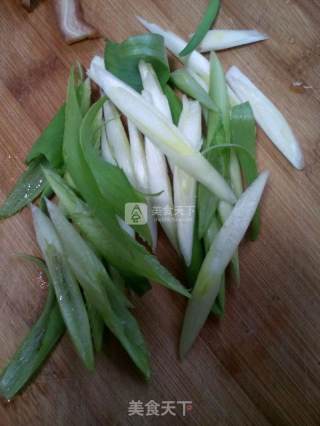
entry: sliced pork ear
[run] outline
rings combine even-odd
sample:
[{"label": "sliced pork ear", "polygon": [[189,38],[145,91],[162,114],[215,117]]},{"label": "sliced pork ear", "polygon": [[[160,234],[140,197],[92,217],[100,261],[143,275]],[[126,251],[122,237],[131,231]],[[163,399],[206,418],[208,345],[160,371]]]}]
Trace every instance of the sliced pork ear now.
[{"label": "sliced pork ear", "polygon": [[39,2],[39,0],[21,0],[22,5],[28,12],[32,12],[38,4]]},{"label": "sliced pork ear", "polygon": [[98,31],[84,20],[83,14],[80,2],[79,0],[54,0],[54,4],[56,12],[59,28],[67,44],[72,44],[85,39],[90,39],[99,37]]}]

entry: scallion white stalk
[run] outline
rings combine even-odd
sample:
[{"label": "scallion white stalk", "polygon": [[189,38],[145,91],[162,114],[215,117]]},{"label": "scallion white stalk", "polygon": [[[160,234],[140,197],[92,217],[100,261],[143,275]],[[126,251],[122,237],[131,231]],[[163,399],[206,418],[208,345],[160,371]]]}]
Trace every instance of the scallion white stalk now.
[{"label": "scallion white stalk", "polygon": [[46,252],[48,246],[54,247],[57,252],[62,255],[63,251],[62,245],[53,225],[49,218],[37,207],[35,205],[31,205],[31,207],[33,222],[36,235],[37,242],[39,246],[42,253]]},{"label": "scallion white stalk", "polygon": [[199,46],[199,51],[202,52],[215,51],[222,50],[263,41],[269,38],[266,34],[261,33],[255,30],[209,30]]},{"label": "scallion white stalk", "polygon": [[259,176],[248,188],[242,195],[233,209],[230,215],[216,236],[204,261],[200,270],[197,281],[187,307],[182,332],[180,343],[180,356],[184,357],[191,347],[206,320],[219,291],[221,283],[221,276],[230,261],[243,237],[254,215],[261,198],[264,189],[268,179],[269,173],[265,170]]},{"label": "scallion white stalk", "polygon": [[[150,200],[152,211],[152,215],[156,216],[166,234],[174,248],[178,251],[177,230],[174,215],[174,209],[171,183],[169,178],[167,162],[163,153],[146,137],[145,140],[145,146],[150,190],[152,194],[158,194],[151,197]],[[149,91],[145,90],[143,92],[144,98],[153,106],[153,99]]]},{"label": "scallion white stalk", "polygon": [[274,144],[291,163],[295,167],[300,170],[304,168],[304,157],[300,145],[287,121],[283,115],[278,109],[237,67],[233,66],[229,70],[226,75],[227,80],[230,85],[242,102],[249,101],[253,111],[256,120],[267,135]]},{"label": "scallion white stalk", "polygon": [[154,23],[149,22],[143,18],[137,16],[137,18],[142,25],[149,31],[160,35],[164,37],[165,45],[172,53],[178,57],[181,62],[187,65],[191,68],[207,81],[209,77],[209,63],[205,57],[195,50],[189,55],[181,57],[179,55],[180,51],[184,49],[187,44],[187,42],[181,38],[171,31],[167,31],[158,25]]},{"label": "scallion white stalk", "polygon": [[[182,170],[175,166],[173,174],[174,198],[175,209],[178,213],[181,212],[181,218],[178,214],[177,223],[178,239],[180,250],[187,266],[191,265],[194,232],[194,228],[196,207],[196,191],[197,187],[195,179]],[[179,128],[186,138],[186,139],[195,150],[200,150],[202,142],[201,107],[197,101],[189,101],[185,95],[183,98],[183,108],[179,122]]]},{"label": "scallion white stalk", "polygon": [[[203,80],[193,69],[187,66],[186,68],[187,70],[190,74],[207,93],[209,93],[209,87],[208,83]],[[207,108],[203,107],[202,110],[203,115],[206,123],[207,125],[208,119],[208,114],[209,112]]]},{"label": "scallion white stalk", "polygon": [[133,168],[131,157],[130,148],[129,142],[124,128],[119,113],[111,101],[107,100],[104,104],[103,108],[105,120],[106,130],[107,139],[110,145],[111,151],[118,165],[124,172],[132,185],[135,186],[136,183]]},{"label": "scallion white stalk", "polygon": [[[160,113],[162,113],[172,124],[172,117],[170,108],[169,103],[167,98],[164,94],[157,76],[151,64],[144,62],[142,59],[139,63],[139,69],[141,78],[143,85],[144,90],[149,93],[151,99],[149,100]],[[172,171],[174,167],[171,163],[169,158],[168,160],[169,164]]]},{"label": "scallion white stalk", "polygon": [[[179,55],[180,51],[187,45],[187,42],[173,32],[164,30],[163,28],[156,24],[149,22],[141,17],[137,17],[140,23],[149,31],[163,36],[166,46],[181,62],[185,64],[189,72],[192,71],[196,74],[192,76],[196,78],[195,75],[199,76],[206,85],[208,91],[210,68],[209,61],[200,53],[194,50],[189,56],[181,57]],[[237,105],[239,101],[232,91],[228,89],[231,105]],[[198,78],[197,81],[201,84]]]},{"label": "scallion white stalk", "polygon": [[[168,174],[168,168],[165,156],[146,136],[145,141],[146,160],[147,165],[150,193],[155,194],[162,192],[159,195],[150,197],[151,217],[150,214],[149,222],[151,226],[151,232],[156,239],[157,237],[156,217],[153,213],[153,207],[158,208],[162,210],[162,214],[158,215],[158,219],[170,241],[178,252],[177,233],[176,226],[173,215],[173,200],[171,183]],[[172,118],[170,108],[167,97],[163,94],[160,83],[154,70],[151,64],[140,61],[139,66],[139,70],[144,90],[144,97],[149,102],[172,123]],[[169,209],[167,217],[163,215],[165,209]],[[155,249],[156,241],[153,248]]]},{"label": "scallion white stalk", "polygon": [[117,164],[113,156],[107,137],[105,125],[103,125],[101,131],[101,153],[104,160],[109,163],[113,165],[115,165]]},{"label": "scallion white stalk", "polygon": [[[237,248],[231,260],[231,268],[235,279],[238,286],[240,283],[240,270],[239,259],[238,250]],[[232,211],[232,206],[228,203],[221,201],[218,206],[218,211],[220,219],[222,223],[225,223]]]},{"label": "scallion white stalk", "polygon": [[242,177],[240,164],[236,152],[232,149],[231,148],[230,154],[229,171],[231,183],[231,186],[234,191],[234,192],[238,198],[239,198],[243,191]]},{"label": "scallion white stalk", "polygon": [[150,191],[146,158],[144,142],[142,135],[134,124],[128,119],[128,129],[130,144],[130,148],[132,161],[135,177],[136,183],[136,187],[139,191],[143,193],[148,194]]},{"label": "scallion white stalk", "polygon": [[[129,135],[131,156],[135,175],[136,185],[136,189],[145,194],[149,194],[151,193],[148,175],[148,170],[145,149],[145,145],[144,140],[142,135],[134,124],[128,119],[128,131]],[[148,202],[148,223],[151,234],[152,240],[152,248],[153,252],[155,252],[157,245],[158,234],[157,229],[157,224],[156,220],[152,216],[152,205],[150,199]],[[147,200],[149,198],[146,196]]]},{"label": "scallion white stalk", "polygon": [[139,94],[132,89],[105,69],[103,59],[95,57],[92,61],[89,72],[89,76],[100,86],[101,86],[107,95],[118,108],[123,113],[132,121],[142,133],[146,136],[176,165],[192,176],[220,198],[231,203],[235,202],[235,195],[229,186],[223,178],[210,164],[201,154],[190,147],[181,133],[165,116],[158,111]]},{"label": "scallion white stalk", "polygon": [[164,94],[157,76],[151,64],[147,63],[141,60],[139,64],[139,68],[141,79],[143,84],[143,88],[151,95],[152,102],[156,109],[164,115],[168,120],[172,120],[171,112],[168,100]]}]

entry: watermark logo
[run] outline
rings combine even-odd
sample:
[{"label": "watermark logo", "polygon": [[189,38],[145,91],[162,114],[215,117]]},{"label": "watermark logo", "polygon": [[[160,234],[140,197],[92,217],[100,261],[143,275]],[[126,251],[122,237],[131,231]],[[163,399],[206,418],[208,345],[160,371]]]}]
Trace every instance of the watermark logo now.
[{"label": "watermark logo", "polygon": [[162,223],[167,222],[189,222],[194,220],[195,215],[195,205],[165,206],[149,206],[144,203],[125,203],[125,222],[129,225],[143,225],[147,224],[149,214],[151,219],[155,221],[157,220]]},{"label": "watermark logo", "polygon": [[192,409],[192,401],[164,401],[158,402],[151,400],[145,403],[139,400],[133,400],[129,401],[128,410],[128,416],[163,416],[170,415],[172,416],[181,415],[185,417]]},{"label": "watermark logo", "polygon": [[148,219],[148,206],[144,203],[126,203],[125,206],[125,222],[129,225],[144,225],[147,223]]}]

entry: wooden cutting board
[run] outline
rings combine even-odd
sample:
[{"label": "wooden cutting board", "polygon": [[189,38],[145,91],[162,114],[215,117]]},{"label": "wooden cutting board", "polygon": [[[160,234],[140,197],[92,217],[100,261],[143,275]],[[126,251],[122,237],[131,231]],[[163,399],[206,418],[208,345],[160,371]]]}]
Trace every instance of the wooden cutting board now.
[{"label": "wooden cutting board", "polygon": [[[245,241],[240,250],[242,280],[240,289],[229,288],[225,318],[209,320],[186,360],[179,362],[177,355],[177,344],[186,301],[156,285],[142,300],[136,300],[135,312],[152,353],[153,378],[148,384],[143,382],[120,346],[112,337],[107,338],[104,353],[98,357],[96,373],[92,374],[85,371],[75,353],[68,337],[64,337],[34,383],[11,404],[0,405],[0,424],[5,426],[40,425],[99,425],[186,424],[203,426],[220,425],[318,425],[320,421],[320,203],[319,127],[320,101],[320,3],[316,0],[225,0],[216,28],[255,28],[268,34],[270,41],[225,52],[220,55],[226,69],[233,64],[239,66],[284,112],[301,142],[306,157],[306,167],[301,173],[293,169],[259,129],[258,134],[258,156],[260,169],[270,169],[271,177],[262,204],[262,233],[258,242]],[[24,167],[23,161],[34,140],[49,121],[64,99],[69,68],[77,60],[87,66],[92,55],[103,51],[104,40],[82,42],[71,47],[64,44],[58,33],[50,1],[44,1],[34,13],[28,14],[21,8],[19,0],[2,0],[0,4],[0,195],[1,202]],[[17,252],[38,254],[29,213],[26,209],[19,215],[0,224],[0,368],[4,366],[40,312],[46,293],[37,270],[14,257]],[[87,0],[82,2],[88,20],[96,25],[104,36],[119,41],[143,30],[134,17],[140,14],[186,37],[195,28],[207,3],[203,0]],[[163,405],[168,401],[192,401],[192,407],[184,418],[178,405],[176,416],[128,416],[129,401],[139,401],[145,404],[152,400]],[[159,258],[178,276],[183,277],[180,261],[162,236],[159,245]],[[308,88],[297,93],[291,85],[300,80]]]}]

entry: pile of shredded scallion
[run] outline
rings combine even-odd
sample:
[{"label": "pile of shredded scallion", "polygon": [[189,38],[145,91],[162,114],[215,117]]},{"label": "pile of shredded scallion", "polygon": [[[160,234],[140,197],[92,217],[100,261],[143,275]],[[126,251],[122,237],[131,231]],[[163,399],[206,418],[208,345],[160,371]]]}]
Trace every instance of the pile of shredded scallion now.
[{"label": "pile of shredded scallion", "polygon": [[[209,315],[224,316],[226,285],[226,269],[230,266],[234,282],[240,283],[238,247],[247,230],[253,240],[258,239],[260,227],[259,203],[269,175],[267,171],[259,173],[256,158],[256,122],[296,168],[303,169],[303,156],[299,145],[285,118],[268,98],[234,65],[226,74],[215,51],[264,40],[266,36],[254,30],[210,30],[219,12],[220,1],[211,0],[202,21],[188,43],[173,33],[143,19],[137,18],[150,32],[131,37],[121,43],[107,41],[103,58],[95,55],[86,75],[79,64],[71,69],[65,102],[32,147],[26,159],[27,169],[20,177],[0,209],[0,219],[9,218],[38,198],[40,203],[31,205],[34,228],[43,259],[25,255],[25,259],[33,262],[46,273],[49,283],[47,301],[39,318],[0,376],[0,394],[9,401],[33,378],[66,330],[83,364],[91,371],[95,366],[95,354],[102,349],[105,330],[109,330],[119,341],[146,380],[151,377],[150,356],[142,331],[132,312],[132,292],[140,296],[151,289],[151,282],[158,283],[186,298],[187,306],[180,339],[180,356],[185,357]],[[159,225],[186,266],[188,283],[180,283],[157,259],[156,254]],[[170,71],[166,48],[179,58],[184,66]],[[92,83],[98,86],[101,95],[95,103],[92,99]],[[127,216],[128,208],[133,208],[129,222]],[[210,52],[209,61],[201,52]]]}]

